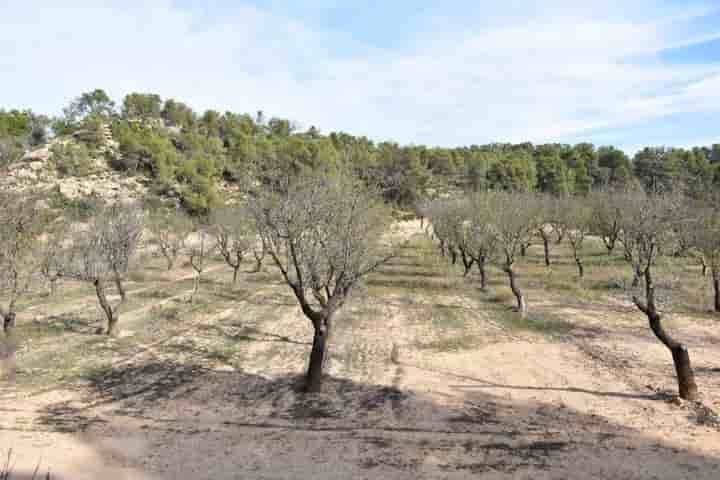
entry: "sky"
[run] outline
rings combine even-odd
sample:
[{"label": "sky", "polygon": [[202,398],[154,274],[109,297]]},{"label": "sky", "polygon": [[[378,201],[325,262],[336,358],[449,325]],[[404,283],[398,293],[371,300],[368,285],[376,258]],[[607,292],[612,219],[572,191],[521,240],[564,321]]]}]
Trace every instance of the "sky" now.
[{"label": "sky", "polygon": [[448,147],[495,142],[584,142],[617,146],[631,153],[646,145],[682,147],[720,143],[720,0],[616,0],[584,2],[565,0],[524,1],[332,0],[173,0],[78,1],[0,0],[0,108],[30,108],[39,113],[56,114],[79,93],[102,87],[118,102],[128,92],[147,92],[184,101],[199,111],[207,109],[252,113],[262,110],[266,116],[288,117],[304,129],[314,125],[324,132],[341,131],[374,139]]}]

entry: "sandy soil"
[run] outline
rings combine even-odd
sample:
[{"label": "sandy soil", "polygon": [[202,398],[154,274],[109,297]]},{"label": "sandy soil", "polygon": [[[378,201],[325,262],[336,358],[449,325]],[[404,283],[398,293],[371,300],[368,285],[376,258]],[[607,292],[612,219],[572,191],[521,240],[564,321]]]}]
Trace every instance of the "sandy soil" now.
[{"label": "sandy soil", "polygon": [[[13,450],[16,478],[28,478],[38,462],[56,478],[71,479],[378,479],[460,479],[469,478],[586,479],[720,479],[720,428],[713,410],[720,410],[720,332],[715,321],[680,316],[672,320],[673,332],[688,342],[703,401],[683,403],[674,397],[675,384],[669,353],[654,340],[641,318],[624,301],[563,302],[560,295],[536,287],[528,292],[532,307],[561,317],[576,326],[567,332],[551,335],[507,328],[473,288],[460,292],[444,287],[447,278],[426,267],[433,261],[415,253],[399,258],[369,281],[367,290],[358,294],[338,319],[324,393],[310,396],[297,393],[309,348],[310,326],[279,279],[261,282],[246,273],[237,289],[248,293],[243,298],[194,317],[171,334],[146,343],[142,349],[116,356],[111,366],[68,386],[33,391],[5,383],[0,405],[0,451]],[[232,356],[211,362],[202,347],[221,338],[232,340]],[[125,330],[141,332],[148,321],[143,305],[122,324]],[[416,236],[417,223],[403,225],[399,235]],[[453,348],[428,348],[437,340],[457,342]],[[421,278],[430,287],[407,286]]]}]

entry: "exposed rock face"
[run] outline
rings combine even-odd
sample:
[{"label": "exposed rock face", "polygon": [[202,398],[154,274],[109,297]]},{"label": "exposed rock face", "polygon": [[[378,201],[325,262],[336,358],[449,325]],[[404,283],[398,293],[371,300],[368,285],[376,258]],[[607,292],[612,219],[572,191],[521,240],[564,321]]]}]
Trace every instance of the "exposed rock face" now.
[{"label": "exposed rock face", "polygon": [[68,176],[60,177],[52,160],[52,145],[66,140],[55,140],[51,144],[27,153],[18,161],[8,166],[7,172],[0,173],[0,188],[22,192],[31,192],[40,194],[58,191],[63,195],[71,199],[89,196],[97,197],[107,202],[126,201],[141,199],[147,192],[147,180],[142,177],[131,177],[110,169],[106,160],[103,156],[94,159],[92,173],[82,177]]}]

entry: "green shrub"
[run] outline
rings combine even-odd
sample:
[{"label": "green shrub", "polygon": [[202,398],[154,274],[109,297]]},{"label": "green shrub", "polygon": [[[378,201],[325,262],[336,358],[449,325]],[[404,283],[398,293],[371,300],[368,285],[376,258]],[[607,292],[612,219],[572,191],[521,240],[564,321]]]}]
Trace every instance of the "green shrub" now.
[{"label": "green shrub", "polygon": [[70,142],[63,144],[57,144],[52,147],[53,159],[54,164],[58,172],[62,176],[86,176],[93,172],[94,167],[93,162],[88,149],[84,144],[78,144]]}]

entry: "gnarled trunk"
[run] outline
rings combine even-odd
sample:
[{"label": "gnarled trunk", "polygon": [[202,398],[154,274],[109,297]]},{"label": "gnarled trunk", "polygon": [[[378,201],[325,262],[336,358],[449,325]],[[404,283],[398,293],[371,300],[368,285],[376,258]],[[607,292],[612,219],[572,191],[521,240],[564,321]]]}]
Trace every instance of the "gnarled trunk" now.
[{"label": "gnarled trunk", "polygon": [[463,263],[464,269],[464,271],[463,276],[467,276],[469,273],[474,263],[474,259],[466,254],[464,249],[461,249],[461,258]]},{"label": "gnarled trunk", "polygon": [[98,300],[101,307],[106,316],[108,323],[106,334],[110,336],[117,336],[118,332],[118,325],[119,315],[116,308],[114,310],[108,301],[106,296],[104,283],[101,279],[97,279],[93,282],[95,287]]},{"label": "gnarled trunk", "polygon": [[548,237],[544,234],[542,237],[543,242],[544,254],[545,265],[550,267],[551,263],[550,260],[549,241]]},{"label": "gnarled trunk", "polygon": [[697,385],[696,385],[687,347],[674,339],[664,330],[661,321],[661,316],[657,310],[654,301],[654,286],[650,269],[648,266],[644,272],[646,299],[645,305],[636,296],[633,299],[636,305],[647,317],[649,321],[649,326],[655,335],[671,352],[677,377],[680,397],[687,400],[695,400],[699,397]]},{"label": "gnarled trunk", "polygon": [[487,287],[487,277],[485,268],[486,262],[486,258],[484,255],[479,257],[477,264],[480,275],[481,290],[485,291]]},{"label": "gnarled trunk", "polygon": [[322,387],[322,381],[324,366],[329,356],[328,350],[330,337],[331,315],[327,315],[314,324],[314,329],[313,342],[305,382],[305,390],[310,393],[319,392]]},{"label": "gnarled trunk", "polygon": [[123,303],[127,300],[127,295],[123,285],[122,280],[119,274],[116,273],[114,277],[114,282],[116,286],[118,292]]},{"label": "gnarled trunk", "polygon": [[611,255],[615,248],[617,237],[616,235],[611,235],[607,236],[601,236],[602,240],[605,245],[607,252],[608,255]]},{"label": "gnarled trunk", "polygon": [[13,310],[9,310],[3,317],[3,330],[6,336],[10,337],[13,333],[14,329],[16,326],[16,314]]},{"label": "gnarled trunk", "polygon": [[575,261],[578,269],[579,277],[582,278],[584,277],[584,267],[582,261],[582,260],[579,256],[575,255]]},{"label": "gnarled trunk", "polygon": [[513,269],[511,265],[505,265],[504,270],[508,275],[509,280],[511,289],[516,299],[518,311],[522,317],[525,317],[527,313],[527,306],[524,295],[522,293],[517,284],[516,278],[516,274]]}]

